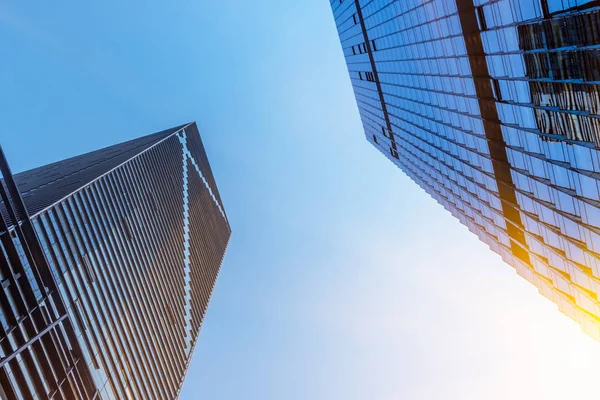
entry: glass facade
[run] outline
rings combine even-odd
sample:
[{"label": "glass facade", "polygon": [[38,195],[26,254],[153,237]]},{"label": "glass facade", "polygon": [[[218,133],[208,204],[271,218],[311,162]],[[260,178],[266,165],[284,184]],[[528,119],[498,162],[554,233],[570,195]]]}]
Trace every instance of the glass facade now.
[{"label": "glass facade", "polygon": [[578,322],[586,333],[600,340],[600,172],[600,1],[583,0],[330,0],[367,139],[525,278],[535,285],[543,295],[555,302],[561,311]]},{"label": "glass facade", "polygon": [[178,397],[229,239],[231,231],[196,125],[192,123],[145,137],[12,176],[4,162],[0,227],[0,323],[0,399],[173,399]]}]

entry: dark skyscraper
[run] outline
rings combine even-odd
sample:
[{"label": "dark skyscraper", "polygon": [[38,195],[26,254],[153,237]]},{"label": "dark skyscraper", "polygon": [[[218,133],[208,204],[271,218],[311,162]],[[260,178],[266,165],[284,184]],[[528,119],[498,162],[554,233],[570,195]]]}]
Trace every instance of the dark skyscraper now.
[{"label": "dark skyscraper", "polygon": [[192,123],[38,168],[12,176],[4,157],[0,154],[0,167],[2,174],[0,213],[0,389],[0,399],[175,399],[179,394],[228,242],[231,231],[196,125]]},{"label": "dark skyscraper", "polygon": [[600,1],[581,0],[330,0],[367,139],[525,278],[538,287],[541,293],[556,303],[561,311],[580,323],[584,331],[600,340],[600,172],[600,28]]}]

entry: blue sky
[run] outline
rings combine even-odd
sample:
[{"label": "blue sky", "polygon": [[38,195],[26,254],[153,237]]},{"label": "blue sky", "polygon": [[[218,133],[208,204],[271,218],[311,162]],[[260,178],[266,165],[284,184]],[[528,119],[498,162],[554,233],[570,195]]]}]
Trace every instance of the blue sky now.
[{"label": "blue sky", "polygon": [[365,141],[328,2],[324,0],[285,1],[267,0],[229,2],[132,0],[95,2],[62,1],[33,3],[0,0],[0,44],[4,55],[0,68],[0,140],[16,172],[194,120],[198,123],[234,231],[181,398],[226,400],[437,399],[478,400],[583,398],[595,393],[600,347],[485,246]]}]

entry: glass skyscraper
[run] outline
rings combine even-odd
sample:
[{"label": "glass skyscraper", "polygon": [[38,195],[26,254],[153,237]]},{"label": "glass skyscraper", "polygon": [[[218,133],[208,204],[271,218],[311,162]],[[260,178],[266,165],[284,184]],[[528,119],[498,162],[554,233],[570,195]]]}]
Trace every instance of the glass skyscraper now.
[{"label": "glass skyscraper", "polygon": [[173,399],[178,397],[231,233],[229,223],[195,122],[124,143],[17,174],[13,176],[4,155],[0,153],[0,169],[3,179],[0,183],[0,399]]},{"label": "glass skyscraper", "polygon": [[600,159],[600,1],[583,0],[330,0],[367,139],[525,278],[532,283],[564,313],[577,321],[585,332],[600,340]]}]

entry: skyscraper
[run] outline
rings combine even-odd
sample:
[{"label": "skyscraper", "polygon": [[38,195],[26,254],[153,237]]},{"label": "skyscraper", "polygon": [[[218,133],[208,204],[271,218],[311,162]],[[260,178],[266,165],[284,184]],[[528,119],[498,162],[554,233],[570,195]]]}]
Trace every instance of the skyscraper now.
[{"label": "skyscraper", "polygon": [[584,331],[600,340],[600,166],[600,49],[600,1],[581,0],[330,0],[367,139],[435,199],[558,306],[561,311],[580,323]]},{"label": "skyscraper", "polygon": [[191,123],[107,148],[51,164],[12,176],[4,155],[0,153],[0,169],[4,178],[0,187],[0,281],[0,399],[175,399],[179,394],[231,232],[221,199],[195,123]]}]

